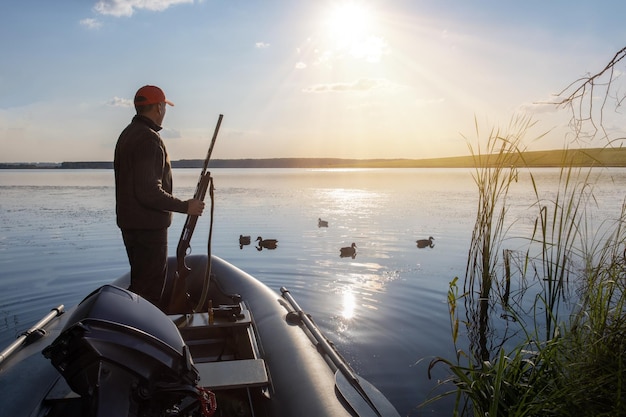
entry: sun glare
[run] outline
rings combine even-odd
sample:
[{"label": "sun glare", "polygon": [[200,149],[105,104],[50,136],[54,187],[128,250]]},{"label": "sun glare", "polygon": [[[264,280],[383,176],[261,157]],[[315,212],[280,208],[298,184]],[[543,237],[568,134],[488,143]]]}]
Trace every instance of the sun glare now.
[{"label": "sun glare", "polygon": [[354,294],[350,291],[346,291],[343,295],[343,310],[341,314],[344,319],[353,319],[355,312],[356,302]]},{"label": "sun glare", "polygon": [[327,35],[337,51],[342,51],[347,52],[355,58],[364,59],[371,62],[378,61],[383,52],[385,45],[383,39],[375,35],[376,24],[372,10],[362,5],[355,3],[344,3],[339,5],[335,5],[329,13],[326,23],[327,25]]},{"label": "sun glare", "polygon": [[351,3],[335,6],[330,15],[328,21],[329,35],[341,46],[347,46],[364,37],[368,34],[371,28],[371,16],[368,10],[361,6]]}]

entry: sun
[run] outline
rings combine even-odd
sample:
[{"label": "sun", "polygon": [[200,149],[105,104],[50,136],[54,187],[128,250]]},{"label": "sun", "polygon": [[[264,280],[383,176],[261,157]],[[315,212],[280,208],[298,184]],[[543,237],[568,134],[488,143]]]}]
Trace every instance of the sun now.
[{"label": "sun", "polygon": [[328,18],[328,27],[329,35],[339,46],[344,47],[348,46],[367,36],[372,27],[372,19],[371,12],[363,6],[353,3],[345,3],[340,5],[335,5],[331,11]]},{"label": "sun", "polygon": [[364,5],[353,2],[349,2],[334,5],[329,12],[325,23],[327,35],[335,50],[342,53],[347,53],[353,57],[363,59],[369,61],[378,61],[383,53],[386,45],[380,36],[376,35],[377,25],[373,10]]}]

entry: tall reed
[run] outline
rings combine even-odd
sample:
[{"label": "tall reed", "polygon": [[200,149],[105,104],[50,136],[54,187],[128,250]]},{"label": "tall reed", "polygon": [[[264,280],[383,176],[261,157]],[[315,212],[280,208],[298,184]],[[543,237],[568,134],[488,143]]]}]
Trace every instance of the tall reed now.
[{"label": "tall reed", "polygon": [[[532,124],[529,118],[517,118],[511,122],[508,132],[503,133],[499,130],[492,130],[489,135],[484,152],[479,145],[476,150],[470,146],[476,169],[472,176],[478,188],[478,197],[477,216],[470,244],[464,289],[468,323],[473,324],[468,334],[473,356],[485,361],[489,360],[490,352],[494,349],[492,336],[494,329],[490,322],[492,305],[492,288],[494,284],[500,259],[501,244],[506,234],[507,198],[510,186],[518,181],[517,159],[521,158],[523,150],[519,148],[523,137]],[[480,131],[476,122],[476,133],[480,143]]]},{"label": "tall reed", "polygon": [[[589,210],[593,199],[592,168],[575,168],[564,161],[560,172],[558,189],[552,197],[544,197],[533,175],[529,172],[535,199],[529,210],[536,213],[534,227],[525,247],[514,251],[504,247],[512,222],[508,222],[508,195],[525,165],[523,157],[523,138],[533,124],[527,117],[513,119],[507,133],[491,130],[485,151],[471,149],[477,167],[474,176],[479,195],[476,221],[469,250],[463,292],[460,296],[457,279],[451,280],[448,295],[452,336],[457,353],[454,359],[436,358],[430,365],[444,364],[450,371],[450,377],[441,383],[455,388],[428,400],[426,404],[448,395],[456,395],[454,415],[521,416],[618,415],[625,406],[626,358],[626,250],[622,252],[626,236],[624,231],[625,211],[620,212],[602,235],[589,222]],[[460,343],[461,323],[465,325],[467,344]],[[465,309],[466,321],[460,321],[460,300]],[[512,303],[509,299],[511,286],[517,289]],[[498,305],[505,311],[498,315]]]}]

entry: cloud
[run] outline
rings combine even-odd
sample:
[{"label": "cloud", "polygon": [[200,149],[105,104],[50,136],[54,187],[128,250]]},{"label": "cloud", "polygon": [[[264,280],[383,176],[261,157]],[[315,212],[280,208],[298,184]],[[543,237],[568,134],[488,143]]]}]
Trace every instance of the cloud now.
[{"label": "cloud", "polygon": [[306,88],[303,91],[307,93],[326,93],[358,91],[368,91],[376,89],[388,89],[393,87],[393,84],[387,80],[381,79],[362,78],[353,82],[347,83],[317,84]]},{"label": "cloud", "polygon": [[295,69],[304,69],[308,66],[303,62],[297,62],[295,65]]},{"label": "cloud", "polygon": [[79,21],[80,25],[85,27],[89,29],[98,29],[102,27],[102,22],[101,22],[96,19],[90,18],[86,18]]},{"label": "cloud", "polygon": [[98,0],[94,7],[95,11],[100,14],[118,17],[131,17],[136,10],[162,11],[174,5],[191,3],[193,4],[194,0]]},{"label": "cloud", "polygon": [[261,42],[256,42],[255,45],[256,48],[261,49],[269,48],[270,46],[270,44],[269,43]]},{"label": "cloud", "polygon": [[129,99],[126,99],[115,96],[106,103],[107,105],[115,107],[133,107],[133,101]]},{"label": "cloud", "polygon": [[522,103],[517,110],[524,113],[538,114],[555,113],[560,111],[561,106],[557,104],[561,99],[557,97],[552,97],[543,101]]}]

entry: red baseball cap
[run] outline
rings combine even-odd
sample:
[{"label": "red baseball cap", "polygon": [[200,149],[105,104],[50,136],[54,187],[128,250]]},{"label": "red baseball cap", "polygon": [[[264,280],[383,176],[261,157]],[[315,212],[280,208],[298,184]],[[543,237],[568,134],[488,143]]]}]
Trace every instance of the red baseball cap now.
[{"label": "red baseball cap", "polygon": [[145,85],[138,90],[135,95],[134,100],[134,105],[146,105],[164,102],[171,106],[175,106],[172,102],[166,99],[164,92],[158,87],[150,85]]}]

